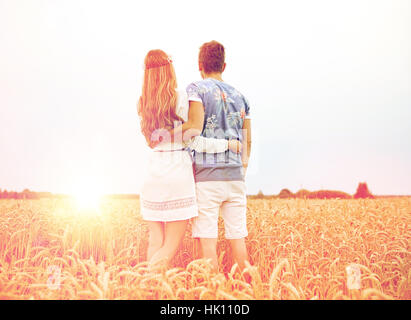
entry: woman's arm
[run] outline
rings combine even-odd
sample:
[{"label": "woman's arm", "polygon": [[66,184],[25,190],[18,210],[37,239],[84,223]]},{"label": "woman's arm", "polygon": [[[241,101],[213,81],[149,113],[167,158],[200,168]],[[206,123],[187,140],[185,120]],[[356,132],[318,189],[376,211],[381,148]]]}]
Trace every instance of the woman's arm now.
[{"label": "woman's arm", "polygon": [[198,101],[189,101],[189,105],[188,120],[180,126],[172,130],[172,136],[175,136],[182,135],[183,142],[189,142],[191,139],[190,148],[198,152],[215,153],[225,152],[229,149],[234,152],[239,153],[241,150],[241,142],[234,140],[229,141],[225,139],[207,138],[200,136],[203,129],[204,119],[204,107],[202,103]]},{"label": "woman's arm", "polygon": [[208,138],[201,136],[195,136],[191,141],[189,145],[191,149],[198,152],[215,153],[220,153],[229,150],[236,153],[242,152],[241,151],[242,146],[240,141],[236,140],[231,140],[212,138]]}]

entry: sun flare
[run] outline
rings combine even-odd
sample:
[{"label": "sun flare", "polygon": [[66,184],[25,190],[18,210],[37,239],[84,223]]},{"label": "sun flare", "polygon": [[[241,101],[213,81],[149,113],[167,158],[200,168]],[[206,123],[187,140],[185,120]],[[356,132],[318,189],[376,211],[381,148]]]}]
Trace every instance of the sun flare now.
[{"label": "sun flare", "polygon": [[89,212],[100,213],[101,202],[103,197],[103,194],[97,191],[93,191],[89,189],[87,190],[79,190],[75,192],[71,193],[77,210],[83,212]]}]

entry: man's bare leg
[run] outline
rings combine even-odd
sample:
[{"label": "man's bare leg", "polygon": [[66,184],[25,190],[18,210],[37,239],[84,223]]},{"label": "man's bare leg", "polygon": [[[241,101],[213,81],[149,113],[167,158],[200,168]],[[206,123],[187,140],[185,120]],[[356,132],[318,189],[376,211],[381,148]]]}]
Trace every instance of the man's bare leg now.
[{"label": "man's bare leg", "polygon": [[203,258],[207,259],[211,259],[211,263],[213,268],[213,271],[218,272],[218,267],[217,246],[217,238],[200,238],[200,241],[202,250]]},{"label": "man's bare leg", "polygon": [[237,263],[241,271],[246,267],[245,262],[245,261],[249,261],[247,250],[245,242],[245,238],[240,238],[242,239],[229,239],[234,259]]}]

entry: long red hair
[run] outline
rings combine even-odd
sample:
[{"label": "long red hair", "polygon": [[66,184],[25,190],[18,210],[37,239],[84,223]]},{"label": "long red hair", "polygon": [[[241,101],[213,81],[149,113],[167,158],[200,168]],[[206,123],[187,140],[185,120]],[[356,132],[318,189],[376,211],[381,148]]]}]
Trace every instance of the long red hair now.
[{"label": "long red hair", "polygon": [[144,61],[145,69],[144,74],[144,78],[141,95],[138,102],[138,114],[140,117],[141,130],[146,139],[147,143],[152,147],[152,133],[158,129],[170,129],[174,127],[174,120],[183,121],[176,113],[177,97],[176,87],[177,89],[177,82],[175,72],[171,60],[165,52],[161,50],[152,50],[147,53]]}]

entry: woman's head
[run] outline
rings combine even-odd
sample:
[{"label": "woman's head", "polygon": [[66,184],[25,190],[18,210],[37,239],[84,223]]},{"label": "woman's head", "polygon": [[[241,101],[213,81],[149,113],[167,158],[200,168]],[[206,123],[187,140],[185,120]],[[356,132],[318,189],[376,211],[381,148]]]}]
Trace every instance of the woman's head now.
[{"label": "woman's head", "polygon": [[141,119],[141,130],[147,141],[151,146],[151,136],[153,132],[158,129],[171,129],[175,120],[183,120],[176,114],[177,94],[176,90],[177,84],[174,68],[171,60],[167,54],[161,50],[152,50],[147,53],[144,62],[144,78],[143,82],[142,93],[138,103],[138,113]]}]

